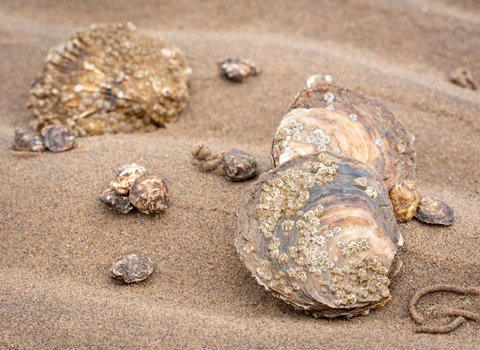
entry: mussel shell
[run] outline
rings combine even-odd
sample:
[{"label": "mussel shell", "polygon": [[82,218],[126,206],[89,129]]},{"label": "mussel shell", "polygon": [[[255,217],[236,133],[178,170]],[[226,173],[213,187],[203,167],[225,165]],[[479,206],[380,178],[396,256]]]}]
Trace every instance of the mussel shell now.
[{"label": "mussel shell", "polygon": [[164,180],[158,175],[149,171],[146,171],[136,178],[131,187],[129,197],[131,202],[137,209],[146,214],[163,212],[168,208],[169,196],[169,190]]},{"label": "mussel shell", "polygon": [[403,241],[395,220],[386,186],[377,173],[365,163],[327,152],[296,157],[264,174],[246,191],[237,222],[235,245],[241,258],[258,282],[273,294],[300,309],[309,311],[315,315],[328,317],[345,316],[349,317],[366,313],[371,309],[382,306],[390,299],[388,275],[396,273],[401,264],[396,256],[398,247]]},{"label": "mussel shell", "polygon": [[118,211],[125,214],[129,212],[134,208],[130,200],[129,196],[123,196],[118,194],[110,188],[106,189],[100,197],[103,202],[110,208]]},{"label": "mussel shell", "polygon": [[36,152],[41,152],[45,150],[45,147],[43,143],[41,138],[30,133],[23,129],[17,128],[15,131],[14,143],[13,148],[15,151]]},{"label": "mussel shell", "polygon": [[[331,82],[321,79],[312,81],[311,87],[307,87],[297,95],[288,110],[282,121],[272,145],[272,154],[275,166],[297,154],[307,154],[325,150],[334,152],[366,163],[376,170],[387,185],[390,190],[395,183],[402,181],[413,181],[415,176],[415,164],[414,137],[386,106],[380,101],[343,87],[338,86]],[[316,130],[320,130],[319,135],[312,135]],[[298,128],[288,124],[299,123]]]},{"label": "mussel shell", "polygon": [[187,67],[183,53],[177,48],[158,38],[138,32],[133,24],[128,24],[93,25],[66,40],[64,44],[51,49],[42,73],[35,81],[30,91],[29,107],[31,111],[32,126],[37,130],[51,124],[62,124],[71,127],[76,136],[97,135],[107,133],[151,131],[174,120],[186,106],[189,100],[188,83],[192,70]]},{"label": "mussel shell", "polygon": [[75,138],[72,132],[69,127],[63,126],[53,125],[49,125],[44,127],[41,131],[43,138],[44,143],[46,148],[53,152],[60,152],[68,150],[74,147],[75,142]]}]

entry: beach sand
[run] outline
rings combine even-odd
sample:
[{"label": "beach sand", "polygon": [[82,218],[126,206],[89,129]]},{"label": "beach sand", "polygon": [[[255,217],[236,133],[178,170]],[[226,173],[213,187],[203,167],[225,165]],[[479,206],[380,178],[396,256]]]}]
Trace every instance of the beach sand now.
[{"label": "beach sand", "polygon": [[[449,71],[462,65],[480,79],[480,4],[476,1],[383,1],[379,0],[349,1],[208,1],[37,1],[1,0],[0,7],[0,179],[3,189],[0,203],[0,349],[132,348],[199,349],[344,348],[479,349],[480,324],[470,321],[447,335],[418,334],[407,310],[408,301],[416,290],[437,283],[480,286],[480,92],[462,88],[447,81]],[[258,285],[238,257],[233,243],[237,210],[249,183],[232,183],[215,174],[199,172],[191,163],[191,150],[197,141],[206,140],[215,149],[239,148],[257,157],[260,173],[270,169],[270,142],[285,110],[308,77],[315,74],[331,74],[337,83],[382,100],[416,137],[417,185],[421,192],[442,199],[455,209],[456,223],[449,227],[425,225],[416,220],[398,225],[406,242],[398,254],[405,264],[390,286],[392,298],[385,307],[351,319],[314,319],[276,299]],[[153,133],[99,136],[79,139],[80,147],[68,152],[19,159],[8,152],[16,127],[29,127],[27,103],[30,83],[41,70],[49,48],[92,23],[133,21],[139,29],[168,40],[183,50],[192,69],[191,102],[175,123]],[[121,165],[132,161],[164,176],[171,189],[171,206],[165,214],[153,217],[135,211],[126,215],[111,211],[98,199]],[[133,285],[118,285],[106,274],[114,258],[134,249],[150,256],[157,266],[147,281]],[[242,56],[260,64],[263,73],[242,85],[220,78],[217,64],[221,58]],[[419,304],[421,311],[435,305],[480,312],[480,297],[438,293],[426,296]]]}]

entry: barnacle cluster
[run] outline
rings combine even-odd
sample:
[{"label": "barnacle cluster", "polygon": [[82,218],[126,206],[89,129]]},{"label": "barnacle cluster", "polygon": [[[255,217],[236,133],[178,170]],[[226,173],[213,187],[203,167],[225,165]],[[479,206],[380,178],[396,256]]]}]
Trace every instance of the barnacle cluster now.
[{"label": "barnacle cluster", "polygon": [[[402,240],[393,219],[393,213],[379,209],[381,204],[389,206],[388,193],[376,174],[358,163],[352,164],[344,159],[335,158],[332,153],[321,153],[317,155],[300,156],[262,176],[258,182],[252,186],[241,208],[239,221],[237,225],[237,247],[242,258],[260,283],[286,301],[320,316],[334,317],[340,315],[352,316],[382,305],[390,298],[388,277],[390,266],[396,253],[396,244]],[[364,190],[370,186],[379,196],[373,198]],[[252,196],[258,199],[257,203],[247,200]],[[349,183],[348,188],[344,186],[345,181]],[[343,187],[343,193],[336,192]]]},{"label": "barnacle cluster", "polygon": [[46,125],[65,125],[71,128],[76,136],[82,136],[109,133],[144,131],[152,131],[174,120],[187,105],[189,96],[187,84],[192,70],[186,66],[185,58],[179,49],[157,38],[138,32],[132,23],[109,25],[93,25],[69,38],[63,45],[51,49],[42,73],[32,84],[28,106],[31,112],[32,127],[39,131]]}]

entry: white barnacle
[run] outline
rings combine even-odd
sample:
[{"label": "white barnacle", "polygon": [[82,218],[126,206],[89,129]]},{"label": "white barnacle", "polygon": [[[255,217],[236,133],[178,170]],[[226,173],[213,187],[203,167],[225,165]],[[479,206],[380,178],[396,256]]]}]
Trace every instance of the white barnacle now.
[{"label": "white barnacle", "polygon": [[297,122],[294,120],[290,120],[288,124],[291,129],[295,128],[297,126]]},{"label": "white barnacle", "polygon": [[333,94],[331,93],[326,93],[324,96],[324,101],[328,103],[330,103],[334,102],[334,98],[335,98]]},{"label": "white barnacle", "polygon": [[325,108],[327,110],[334,110],[335,109],[333,105],[330,105]]},{"label": "white barnacle", "polygon": [[349,114],[348,117],[349,119],[355,122],[359,119],[358,118],[356,114]]},{"label": "white barnacle", "polygon": [[370,187],[368,187],[365,189],[365,193],[372,198],[375,199],[377,198],[377,193],[375,189],[376,188]]},{"label": "white barnacle", "polygon": [[375,141],[375,145],[379,147],[381,147],[385,144],[384,143],[382,139],[378,139]]}]

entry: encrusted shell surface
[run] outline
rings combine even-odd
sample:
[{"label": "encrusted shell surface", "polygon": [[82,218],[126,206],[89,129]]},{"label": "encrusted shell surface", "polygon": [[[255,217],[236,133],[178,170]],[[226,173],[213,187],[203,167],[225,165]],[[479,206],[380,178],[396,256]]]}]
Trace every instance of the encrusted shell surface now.
[{"label": "encrusted shell surface", "polygon": [[116,280],[121,283],[132,283],[141,281],[145,279],[153,272],[154,268],[154,264],[152,260],[148,257],[143,254],[136,252],[130,252],[115,260],[111,267],[109,271],[109,275]]},{"label": "encrusted shell surface", "polygon": [[146,171],[136,178],[131,187],[129,197],[131,202],[137,209],[146,214],[163,212],[168,208],[169,194],[168,188],[164,180],[158,175],[148,171]]},{"label": "encrusted shell surface", "polygon": [[37,131],[50,124],[69,126],[77,136],[122,132],[151,131],[175,119],[188,103],[189,97],[187,84],[191,73],[180,50],[158,38],[138,32],[132,23],[127,24],[93,25],[88,29],[80,32],[69,39],[62,45],[51,49],[43,72],[34,82],[30,91],[29,107],[31,111],[32,125]]},{"label": "encrusted shell surface", "polygon": [[445,203],[432,197],[428,196],[425,196],[420,199],[415,215],[415,217],[419,220],[427,223],[434,224],[450,225],[454,223],[454,212],[452,208]]},{"label": "encrusted shell surface", "polygon": [[317,316],[333,317],[366,314],[371,309],[383,306],[390,298],[389,286],[391,276],[398,271],[401,264],[397,257],[397,246],[404,244],[396,223],[386,186],[377,173],[365,163],[326,152],[295,157],[261,176],[247,191],[239,211],[235,244],[242,260],[259,283],[276,296],[299,309],[306,310]]},{"label": "encrusted shell surface", "polygon": [[118,211],[125,214],[129,212],[134,208],[130,201],[129,195],[123,196],[118,194],[110,188],[106,189],[100,197],[103,202],[110,208]]},{"label": "encrusted shell surface", "polygon": [[257,162],[253,157],[246,153],[237,149],[232,149],[224,154],[222,160],[223,165],[225,169],[226,178],[231,181],[237,182],[241,181],[245,181],[251,179],[255,177],[257,173]]},{"label": "encrusted shell surface", "polygon": [[128,195],[131,187],[134,181],[139,175],[145,171],[145,168],[134,163],[128,164],[119,168],[120,173],[115,181],[111,182],[109,186],[119,195],[123,196]]},{"label": "encrusted shell surface", "polygon": [[40,137],[34,135],[23,129],[17,128],[15,130],[15,134],[13,148],[15,151],[32,152],[41,152],[45,150],[45,147]]},{"label": "encrusted shell surface", "polygon": [[53,152],[61,152],[66,151],[74,147],[75,142],[75,138],[70,128],[65,126],[53,125],[49,125],[42,128],[41,133],[45,147]]},{"label": "encrusted shell surface", "polygon": [[364,162],[374,168],[386,183],[389,190],[398,182],[415,180],[415,165],[414,136],[409,133],[401,122],[397,120],[393,113],[379,101],[349,89],[335,85],[330,77],[312,76],[308,82],[308,86],[296,96],[283,119],[277,131],[272,147],[272,153],[275,165],[281,164],[296,155],[307,154],[326,150]]}]

